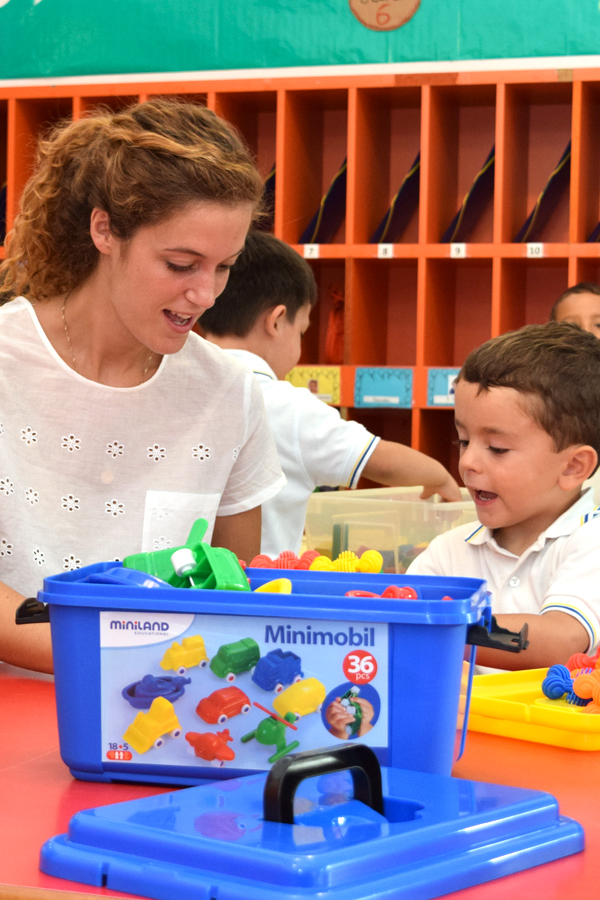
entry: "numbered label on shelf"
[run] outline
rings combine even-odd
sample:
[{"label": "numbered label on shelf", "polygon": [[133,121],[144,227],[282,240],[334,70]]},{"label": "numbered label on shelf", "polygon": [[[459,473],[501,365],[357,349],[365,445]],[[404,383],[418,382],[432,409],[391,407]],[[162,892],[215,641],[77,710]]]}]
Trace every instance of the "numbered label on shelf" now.
[{"label": "numbered label on shelf", "polygon": [[394,248],[393,244],[389,243],[378,243],[377,258],[394,258]]},{"label": "numbered label on shelf", "polygon": [[304,259],[318,259],[320,255],[320,244],[304,244]]},{"label": "numbered label on shelf", "polygon": [[466,258],[467,254],[467,247],[466,243],[450,243],[450,254],[451,258],[460,259]]},{"label": "numbered label on shelf", "polygon": [[527,243],[527,249],[526,254],[527,258],[535,258],[540,259],[545,257],[544,249],[544,243]]}]

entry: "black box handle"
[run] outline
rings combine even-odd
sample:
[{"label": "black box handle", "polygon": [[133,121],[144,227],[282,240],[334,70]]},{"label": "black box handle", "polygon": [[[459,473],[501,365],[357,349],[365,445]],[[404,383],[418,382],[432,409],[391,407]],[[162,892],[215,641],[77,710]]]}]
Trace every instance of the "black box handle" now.
[{"label": "black box handle", "polygon": [[354,797],[382,815],[384,814],[381,772],[379,762],[373,750],[364,744],[346,743],[339,746],[306,751],[286,756],[276,762],[269,771],[265,785],[263,799],[263,820],[290,824],[294,823],[293,803],[296,791],[301,782],[305,779],[344,770],[350,770],[354,786]]}]

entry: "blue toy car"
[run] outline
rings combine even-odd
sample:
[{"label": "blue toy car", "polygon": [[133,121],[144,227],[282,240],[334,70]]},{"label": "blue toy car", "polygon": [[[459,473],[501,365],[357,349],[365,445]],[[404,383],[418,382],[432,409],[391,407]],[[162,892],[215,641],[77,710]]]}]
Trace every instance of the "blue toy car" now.
[{"label": "blue toy car", "polygon": [[252,675],[252,680],[264,690],[280,693],[285,686],[302,680],[304,676],[301,670],[301,659],[295,653],[278,648],[271,651],[265,656],[259,659]]},{"label": "blue toy car", "polygon": [[180,676],[161,676],[145,675],[142,679],[127,686],[122,691],[122,695],[135,709],[149,709],[154,699],[159,696],[163,697],[172,702],[180,698],[185,693],[185,685],[191,684],[191,679]]}]

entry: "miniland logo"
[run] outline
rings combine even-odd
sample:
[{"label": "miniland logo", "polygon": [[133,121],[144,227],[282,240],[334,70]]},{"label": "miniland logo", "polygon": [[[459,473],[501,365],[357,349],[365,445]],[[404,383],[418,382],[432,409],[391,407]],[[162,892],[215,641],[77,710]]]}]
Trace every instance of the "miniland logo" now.
[{"label": "miniland logo", "polygon": [[165,621],[159,621],[137,620],[133,621],[129,620],[110,620],[110,629],[140,631],[154,631],[163,632],[168,631],[170,627],[170,623]]},{"label": "miniland logo", "polygon": [[173,614],[164,612],[154,613],[148,611],[134,612],[120,612],[112,611],[100,611],[100,638],[102,647],[130,647],[157,644],[175,638],[184,633],[193,624],[194,614]]},{"label": "miniland logo", "polygon": [[344,630],[337,631],[316,629],[309,625],[301,629],[294,629],[291,624],[283,625],[275,626],[269,625],[265,626],[265,643],[318,645],[333,646],[373,647],[375,643],[375,628],[370,626],[364,626],[358,629],[351,626]]}]

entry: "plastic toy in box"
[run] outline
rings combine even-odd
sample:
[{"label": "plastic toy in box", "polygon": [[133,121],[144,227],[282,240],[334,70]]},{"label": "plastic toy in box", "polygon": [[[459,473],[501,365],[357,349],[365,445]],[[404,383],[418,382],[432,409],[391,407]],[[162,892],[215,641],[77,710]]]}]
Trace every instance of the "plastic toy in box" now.
[{"label": "plastic toy in box", "polygon": [[369,490],[318,492],[312,494],[308,505],[305,529],[306,546],[334,560],[344,551],[352,551],[358,556],[370,549],[380,551],[384,562],[384,571],[404,573],[416,555],[423,551],[434,537],[460,525],[476,521],[476,511],[467,491],[460,491],[464,499],[456,503],[436,502],[434,498],[427,500],[419,500],[420,488],[382,488]]}]

